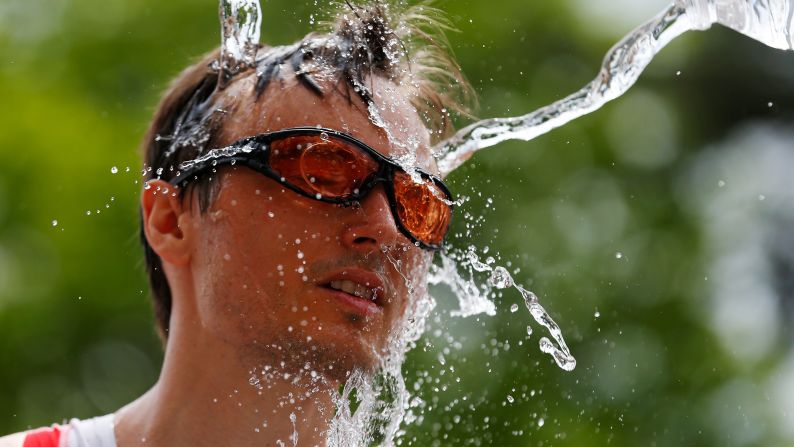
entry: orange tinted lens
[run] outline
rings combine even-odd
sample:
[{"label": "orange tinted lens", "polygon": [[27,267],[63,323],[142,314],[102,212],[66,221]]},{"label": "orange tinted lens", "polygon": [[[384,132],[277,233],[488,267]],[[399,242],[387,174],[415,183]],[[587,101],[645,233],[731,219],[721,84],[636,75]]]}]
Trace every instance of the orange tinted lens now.
[{"label": "orange tinted lens", "polygon": [[269,163],[272,169],[289,183],[312,195],[319,195],[332,198],[340,198],[357,193],[359,188],[378,170],[378,163],[368,154],[359,148],[345,141],[331,137],[322,138],[318,135],[288,137],[273,142],[270,147]]},{"label": "orange tinted lens", "polygon": [[437,246],[441,244],[448,230],[451,219],[451,208],[444,200],[448,198],[445,193],[430,180],[424,180],[420,183],[415,182],[407,173],[397,172],[394,177],[394,188],[398,214],[402,224],[416,239],[428,245]]}]

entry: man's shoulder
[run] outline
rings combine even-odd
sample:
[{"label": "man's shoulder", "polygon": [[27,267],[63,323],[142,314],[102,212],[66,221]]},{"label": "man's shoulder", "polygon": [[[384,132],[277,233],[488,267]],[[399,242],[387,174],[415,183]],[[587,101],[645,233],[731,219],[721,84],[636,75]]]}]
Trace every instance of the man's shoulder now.
[{"label": "man's shoulder", "polygon": [[0,437],[0,447],[58,447],[60,442],[61,432],[60,427],[55,426],[22,432]]}]

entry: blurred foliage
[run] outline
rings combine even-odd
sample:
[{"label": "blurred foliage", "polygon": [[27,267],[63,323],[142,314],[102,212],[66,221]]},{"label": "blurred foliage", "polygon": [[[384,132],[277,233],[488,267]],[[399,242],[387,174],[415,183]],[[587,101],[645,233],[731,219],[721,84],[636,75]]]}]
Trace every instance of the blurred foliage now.
[{"label": "blurred foliage", "polygon": [[[794,239],[789,235],[793,205],[780,190],[742,190],[755,200],[740,201],[739,214],[759,209],[770,226],[788,231],[767,232],[761,242],[742,239],[757,227],[723,238],[725,228],[700,211],[720,204],[720,195],[743,177],[771,177],[773,166],[791,161],[794,108],[794,54],[771,50],[722,28],[681,37],[660,55],[629,94],[595,113],[529,143],[511,142],[483,152],[449,179],[456,193],[471,197],[461,211],[474,217],[457,221],[451,245],[461,250],[472,244],[517,272],[516,279],[536,292],[560,325],[579,363],[575,371],[565,374],[537,349],[538,328],[527,338],[528,313],[508,310],[520,297],[508,290],[496,297],[499,314],[462,319],[449,317],[457,302],[443,287],[435,291],[440,303],[427,334],[410,355],[405,371],[409,385],[427,404],[420,421],[408,427],[403,441],[412,445],[534,445],[695,446],[794,445],[794,408],[780,394],[794,389],[794,354],[792,347]],[[140,164],[137,146],[160,94],[174,74],[218,43],[217,2],[206,0],[1,0],[0,5],[0,317],[0,432],[7,433],[75,417],[88,417],[113,411],[145,391],[156,379],[162,354],[153,329],[136,230]],[[607,0],[593,2],[586,8],[613,11],[614,20],[583,13],[581,0],[554,2],[448,0],[437,2],[460,31],[449,36],[460,63],[481,96],[480,117],[523,114],[570,93],[592,79],[606,50],[633,25],[620,15],[630,9],[646,18],[661,8],[634,5],[623,11]],[[742,319],[723,317],[720,251],[725,244],[774,262],[760,276],[774,293],[763,309],[752,293],[743,296]],[[265,0],[264,43],[288,44],[309,31],[311,15],[319,17],[316,1]],[[752,124],[787,141],[769,165],[750,155],[740,163],[716,164],[720,151]],[[747,332],[732,332],[734,320],[748,323]],[[747,151],[764,150],[751,139]],[[729,281],[750,273],[739,268]]]}]

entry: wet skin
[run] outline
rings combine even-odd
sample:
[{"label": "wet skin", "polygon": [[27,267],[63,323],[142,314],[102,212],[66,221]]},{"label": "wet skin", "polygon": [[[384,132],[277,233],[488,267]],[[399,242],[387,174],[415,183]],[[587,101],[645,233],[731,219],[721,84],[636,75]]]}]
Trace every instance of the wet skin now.
[{"label": "wet skin", "polygon": [[[190,235],[189,260],[198,317],[205,329],[254,365],[285,362],[299,368],[308,362],[312,369],[340,381],[353,367],[373,368],[386,353],[389,336],[405,316],[410,297],[407,282],[423,287],[430,254],[414,246],[396,227],[382,184],[378,186],[357,205],[344,207],[304,197],[245,167],[221,168],[219,193],[208,213],[189,212]],[[430,137],[414,109],[399,95],[405,93],[389,81],[374,79],[376,98],[389,133],[373,124],[363,103],[354,96],[352,101],[333,89],[347,87],[327,85],[325,97],[317,96],[290,77],[274,82],[258,101],[253,94],[253,79],[249,77],[229,85],[219,106],[228,114],[222,135],[221,146],[249,136],[290,127],[318,126],[345,131],[389,156],[398,156],[414,150],[420,166],[432,172],[436,170],[428,151]],[[372,303],[329,288],[330,281],[346,279],[376,289],[378,296]]]}]

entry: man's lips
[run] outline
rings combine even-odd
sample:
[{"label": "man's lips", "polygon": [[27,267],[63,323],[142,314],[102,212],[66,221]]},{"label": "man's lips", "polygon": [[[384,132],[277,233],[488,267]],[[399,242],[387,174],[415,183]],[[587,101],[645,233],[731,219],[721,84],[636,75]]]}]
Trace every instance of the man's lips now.
[{"label": "man's lips", "polygon": [[373,272],[357,268],[341,269],[318,282],[317,285],[328,290],[336,297],[366,314],[380,312],[385,303],[385,290],[384,283],[380,276]]}]

